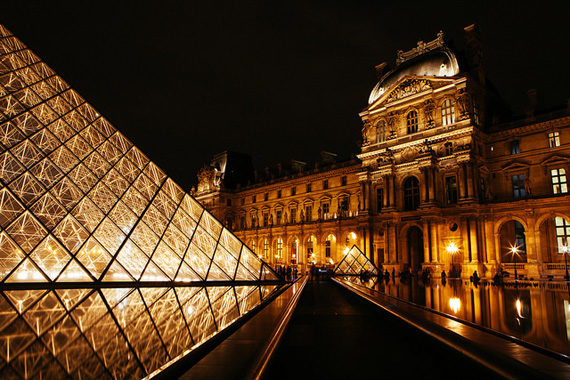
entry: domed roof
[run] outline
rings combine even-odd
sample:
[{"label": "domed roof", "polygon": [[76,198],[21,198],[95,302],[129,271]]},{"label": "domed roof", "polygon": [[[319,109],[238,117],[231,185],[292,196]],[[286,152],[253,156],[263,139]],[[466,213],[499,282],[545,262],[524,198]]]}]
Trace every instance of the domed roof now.
[{"label": "domed roof", "polygon": [[[383,76],[373,89],[369,97],[369,105],[374,102],[403,78],[407,76],[422,76],[445,77],[453,76],[459,73],[459,67],[456,56],[451,50],[446,47],[439,47],[439,48],[417,55],[412,58],[405,60]],[[402,60],[401,56],[408,53],[399,52],[399,57],[398,61]]]}]

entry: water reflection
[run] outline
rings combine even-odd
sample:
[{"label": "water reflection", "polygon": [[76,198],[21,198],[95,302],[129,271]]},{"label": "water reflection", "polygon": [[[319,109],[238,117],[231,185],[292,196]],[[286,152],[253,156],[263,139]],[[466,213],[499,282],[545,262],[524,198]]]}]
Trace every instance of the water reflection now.
[{"label": "water reflection", "polygon": [[355,276],[350,281],[379,291],[404,300],[412,302],[503,333],[557,352],[570,355],[570,296],[566,284],[554,282],[537,282],[530,284],[523,284],[516,288],[512,286],[497,286],[485,283],[474,285],[468,281],[452,280],[442,282],[433,280],[425,282],[414,279],[406,281],[395,280],[381,281],[367,278],[364,284],[361,279]]}]

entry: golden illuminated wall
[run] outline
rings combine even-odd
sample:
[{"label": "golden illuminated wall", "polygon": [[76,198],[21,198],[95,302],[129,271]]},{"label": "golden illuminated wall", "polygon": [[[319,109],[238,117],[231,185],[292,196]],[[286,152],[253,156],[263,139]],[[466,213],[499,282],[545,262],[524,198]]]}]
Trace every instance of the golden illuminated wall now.
[{"label": "golden illuminated wall", "polygon": [[[0,294],[0,365],[2,377],[62,377],[66,374],[76,377],[126,377],[147,375],[209,337],[258,304],[275,286],[265,286],[262,280],[277,280],[274,272],[190,196],[186,193],[10,32],[0,25]],[[224,286],[208,286],[210,281],[224,281]]]}]

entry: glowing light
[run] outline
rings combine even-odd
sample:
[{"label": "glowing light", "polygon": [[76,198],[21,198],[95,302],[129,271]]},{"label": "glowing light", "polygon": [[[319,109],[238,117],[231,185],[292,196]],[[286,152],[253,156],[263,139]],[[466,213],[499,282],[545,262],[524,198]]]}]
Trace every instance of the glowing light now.
[{"label": "glowing light", "polygon": [[567,254],[568,252],[568,246],[564,245],[563,245],[561,249],[563,254]]},{"label": "glowing light", "polygon": [[356,235],[354,232],[351,232],[349,235],[352,240],[356,239],[357,236]]},{"label": "glowing light", "polygon": [[447,252],[451,254],[455,254],[458,253],[459,249],[455,242],[450,242],[447,246],[446,248]]},{"label": "glowing light", "polygon": [[517,299],[515,303],[515,307],[517,311],[517,312],[519,318],[523,318],[522,313],[522,301],[521,303],[520,299]]},{"label": "glowing light", "polygon": [[449,305],[454,314],[457,314],[460,309],[461,305],[461,302],[459,298],[457,297],[451,297],[449,300]]},{"label": "glowing light", "polygon": [[348,254],[349,250],[348,246],[347,248],[346,246],[343,251],[344,255]]}]

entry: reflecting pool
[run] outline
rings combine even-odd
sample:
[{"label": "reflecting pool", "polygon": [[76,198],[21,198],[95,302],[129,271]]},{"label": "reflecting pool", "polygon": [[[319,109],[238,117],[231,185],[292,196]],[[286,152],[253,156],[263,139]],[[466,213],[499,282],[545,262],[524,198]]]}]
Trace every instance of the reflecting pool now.
[{"label": "reflecting pool", "polygon": [[[366,280],[365,286],[381,292],[452,316],[502,333],[562,354],[570,355],[570,295],[567,285],[562,282],[535,282],[519,283],[516,288],[513,283],[500,286],[485,283],[476,285],[464,280],[450,280],[444,283],[439,280],[432,280],[425,283],[420,279],[379,281],[374,277]],[[360,277],[352,277],[349,281],[362,284]]]}]

